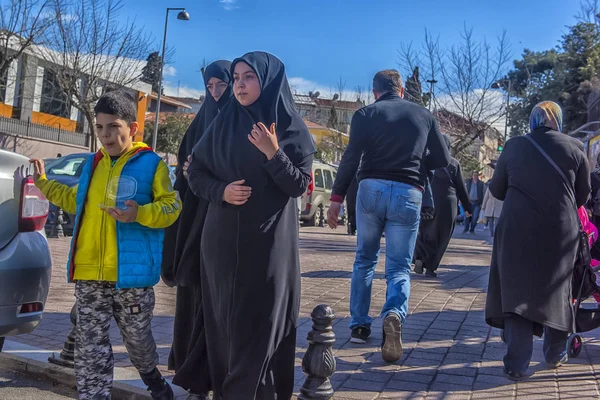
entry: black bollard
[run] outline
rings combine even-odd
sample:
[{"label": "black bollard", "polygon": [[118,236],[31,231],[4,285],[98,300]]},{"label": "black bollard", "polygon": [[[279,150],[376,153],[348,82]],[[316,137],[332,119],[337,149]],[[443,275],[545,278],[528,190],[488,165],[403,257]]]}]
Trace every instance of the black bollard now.
[{"label": "black bollard", "polygon": [[60,238],[64,237],[64,229],[63,231],[64,217],[63,219],[64,214],[63,210],[61,208],[57,208],[57,210],[55,213],[55,219],[53,223],[52,229],[49,235],[47,236],[50,238]]},{"label": "black bollard", "polygon": [[311,312],[311,318],[313,321],[313,326],[307,337],[309,346],[303,358],[302,365],[303,371],[307,376],[305,381],[300,390],[299,400],[306,400],[315,399],[324,400],[333,398],[334,391],[329,378],[332,376],[336,368],[336,362],[332,351],[332,347],[335,342],[335,335],[333,330],[332,322],[335,317],[333,310],[327,305],[319,305]]},{"label": "black bollard", "polygon": [[71,309],[70,316],[70,320],[73,326],[64,343],[64,347],[59,356],[59,358],[56,358],[54,353],[47,359],[51,363],[65,367],[74,368],[74,354],[75,346],[76,324],[76,307],[77,303],[75,302]]}]

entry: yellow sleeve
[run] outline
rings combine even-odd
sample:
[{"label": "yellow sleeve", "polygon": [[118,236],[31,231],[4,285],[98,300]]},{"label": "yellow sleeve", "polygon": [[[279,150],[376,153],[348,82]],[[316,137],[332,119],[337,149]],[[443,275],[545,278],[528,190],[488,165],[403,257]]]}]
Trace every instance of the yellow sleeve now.
[{"label": "yellow sleeve", "polygon": [[76,214],[76,195],[78,186],[70,187],[53,180],[48,180],[45,174],[43,175],[34,183],[41,191],[46,198],[52,203],[61,208],[66,212],[70,214]]},{"label": "yellow sleeve", "polygon": [[173,189],[171,182],[167,165],[162,160],[157,168],[153,183],[153,202],[139,207],[136,222],[150,228],[165,228],[175,223],[181,211],[182,204],[178,192]]}]

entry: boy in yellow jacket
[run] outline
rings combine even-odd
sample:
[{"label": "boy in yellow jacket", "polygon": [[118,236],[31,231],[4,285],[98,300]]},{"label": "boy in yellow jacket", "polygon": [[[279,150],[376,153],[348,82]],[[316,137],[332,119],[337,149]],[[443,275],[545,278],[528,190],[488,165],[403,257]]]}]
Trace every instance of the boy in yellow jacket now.
[{"label": "boy in yellow jacket", "polygon": [[49,181],[45,174],[43,161],[34,159],[36,185],[50,201],[76,217],[68,268],[68,282],[75,282],[77,313],[75,356],[75,369],[79,399],[110,399],[113,376],[113,356],[109,338],[110,321],[114,318],[120,330],[132,364],[136,367],[154,399],[169,400],[174,398],[172,390],[158,371],[158,355],[151,329],[151,323],[155,300],[153,287],[159,280],[164,229],[175,222],[180,212],[181,202],[170,181],[168,167],[152,149],[142,143],[133,143],[132,139],[138,128],[136,121],[137,109],[135,99],[122,91],[113,91],[102,96],[95,107],[97,136],[103,147],[95,154],[91,154],[85,164],[78,185],[72,188],[54,181]]}]

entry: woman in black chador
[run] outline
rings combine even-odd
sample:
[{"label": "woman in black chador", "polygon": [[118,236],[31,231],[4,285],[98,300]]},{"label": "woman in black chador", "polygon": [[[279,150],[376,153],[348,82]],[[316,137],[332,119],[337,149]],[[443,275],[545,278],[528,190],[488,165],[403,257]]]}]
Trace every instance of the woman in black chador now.
[{"label": "woman in black chador", "polygon": [[222,108],[231,100],[233,80],[230,73],[231,61],[222,60],[211,63],[204,72],[204,81],[206,89],[205,101],[184,136],[178,154],[178,168],[175,186],[183,201],[182,213],[176,224],[167,229],[164,243],[162,272],[163,280],[171,285],[177,284],[177,293],[173,343],[168,362],[169,369],[176,371],[175,383],[194,393],[206,391],[209,385],[207,378],[203,381],[196,376],[197,359],[206,357],[206,343],[203,331],[204,326],[202,312],[200,306],[202,298],[200,284],[200,251],[199,244],[209,201],[199,198],[189,189],[186,174],[188,159],[194,147]]},{"label": "woman in black chador", "polygon": [[309,183],[315,145],[311,135],[294,106],[283,63],[271,54],[253,51],[234,61],[232,65],[235,99],[225,106],[194,149],[189,172],[189,185],[195,194],[208,200],[209,206],[201,241],[201,272],[202,300],[207,348],[207,356],[198,366],[200,372],[208,370],[215,399],[235,400],[254,399],[289,399],[293,393],[296,329],[300,297],[300,278],[297,205],[295,199],[303,194]]},{"label": "woman in black chador", "polygon": [[[467,212],[471,213],[471,206],[459,162],[452,157],[450,164],[446,167],[435,170],[431,184],[435,208],[434,219],[421,221],[421,229],[415,250],[415,272],[422,273],[425,269],[428,276],[434,277],[450,241],[454,229],[459,199]],[[444,134],[444,139],[449,150],[450,148],[450,138]]]}]

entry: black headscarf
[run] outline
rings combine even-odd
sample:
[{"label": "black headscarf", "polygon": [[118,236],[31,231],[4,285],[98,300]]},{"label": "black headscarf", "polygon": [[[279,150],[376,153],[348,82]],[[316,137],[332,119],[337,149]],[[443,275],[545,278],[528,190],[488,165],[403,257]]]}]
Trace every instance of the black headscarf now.
[{"label": "black headscarf", "polygon": [[263,52],[252,52],[234,60],[231,66],[231,76],[237,63],[244,62],[254,70],[258,77],[261,88],[261,95],[255,103],[247,107],[243,106],[235,99],[228,103],[221,111],[193,150],[193,159],[202,160],[218,179],[228,183],[244,178],[246,169],[241,167],[245,161],[249,161],[252,155],[248,154],[236,159],[232,154],[243,153],[240,147],[249,145],[248,150],[254,153],[258,152],[247,139],[255,123],[262,122],[268,127],[275,122],[279,146],[294,164],[316,152],[314,140],[296,109],[286,75],[284,64],[273,55]]},{"label": "black headscarf", "polygon": [[[191,155],[194,147],[210,124],[218,114],[221,109],[228,103],[232,95],[232,86],[233,80],[230,72],[231,68],[231,62],[226,60],[220,60],[214,62],[207,66],[204,72],[204,82],[206,91],[205,95],[205,99],[201,107],[193,121],[187,130],[182,141],[178,154],[178,164],[179,168],[184,164],[190,154]],[[208,90],[208,81],[214,77],[226,83],[228,87],[217,102],[212,96]]]}]

